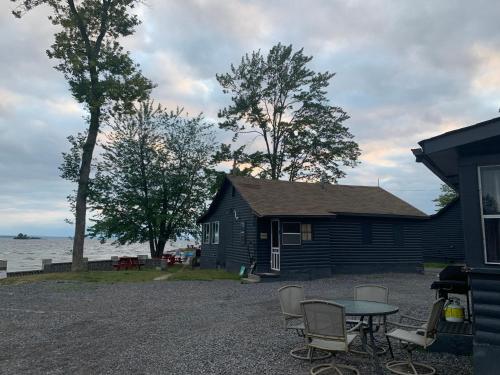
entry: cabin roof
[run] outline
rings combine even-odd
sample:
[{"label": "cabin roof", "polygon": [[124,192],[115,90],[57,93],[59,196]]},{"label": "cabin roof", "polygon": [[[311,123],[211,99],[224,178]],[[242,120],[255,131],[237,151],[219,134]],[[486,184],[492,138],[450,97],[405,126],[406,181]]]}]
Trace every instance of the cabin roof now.
[{"label": "cabin roof", "polygon": [[500,116],[492,119],[469,126],[447,132],[431,138],[423,140],[419,142],[420,148],[412,150],[418,162],[424,163],[429,169],[446,183],[456,189],[458,188],[458,160],[460,156],[484,154],[498,152],[498,146],[500,142]]},{"label": "cabin roof", "polygon": [[[292,182],[277,180],[269,180],[238,176],[228,175],[227,179],[241,195],[256,215],[260,217],[281,216],[300,216],[319,217],[341,215],[401,217],[422,219],[428,217],[426,214],[385,190],[379,187],[297,182]],[[209,210],[199,221],[211,211],[217,200],[217,195]]]}]

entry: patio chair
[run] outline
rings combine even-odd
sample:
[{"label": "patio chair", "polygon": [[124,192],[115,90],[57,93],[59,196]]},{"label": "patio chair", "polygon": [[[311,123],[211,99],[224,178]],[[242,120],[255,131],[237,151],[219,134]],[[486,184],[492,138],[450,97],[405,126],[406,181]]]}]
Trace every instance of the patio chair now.
[{"label": "patio chair", "polygon": [[[350,343],[356,338],[357,334],[346,329],[345,310],[344,306],[332,302],[319,300],[309,300],[301,303],[304,318],[305,328],[305,336],[309,340],[308,347],[313,351],[317,349],[330,352],[334,355],[340,352],[348,352]],[[348,370],[353,373],[359,375],[359,371],[355,367],[333,362],[327,364],[321,364],[311,368],[310,373],[312,375],[320,374],[324,372],[331,371],[340,375],[345,374],[344,370]]]},{"label": "patio chair", "polygon": [[[304,332],[304,325],[302,312],[300,304],[305,298],[304,294],[304,290],[302,286],[294,285],[282,286],[278,291],[282,314],[284,319],[284,326],[285,330],[291,330],[296,332],[301,337],[305,337]],[[290,350],[290,355],[295,358],[304,360],[323,359],[332,356],[328,353],[312,357],[312,351],[305,345],[294,349]]]},{"label": "patio chair", "polygon": [[[388,303],[389,289],[383,286],[372,284],[366,284],[362,285],[354,286],[354,299],[373,302]],[[386,321],[387,317],[385,316],[374,319],[375,331],[376,333],[382,326],[384,329],[384,333],[386,333],[387,327]],[[360,325],[360,323],[365,323],[361,320],[349,319],[347,322],[348,326]],[[359,354],[369,354],[358,347],[350,351]],[[380,347],[376,354],[382,355],[386,353],[387,349],[384,347]],[[361,324],[360,329],[360,333],[364,335],[363,327]]]},{"label": "patio chair", "polygon": [[402,316],[401,321],[404,319],[416,321],[418,325],[414,325],[399,323],[389,323],[399,328],[397,328],[386,334],[387,339],[392,357],[394,358],[389,338],[398,339],[402,347],[408,354],[408,359],[404,361],[397,361],[393,360],[386,363],[386,368],[393,373],[404,375],[410,374],[415,375],[430,375],[435,374],[436,370],[432,366],[422,363],[414,362],[412,358],[412,351],[418,347],[425,349],[435,342],[437,334],[437,326],[439,322],[446,299],[440,298],[434,302],[429,318],[426,321],[405,315]]}]

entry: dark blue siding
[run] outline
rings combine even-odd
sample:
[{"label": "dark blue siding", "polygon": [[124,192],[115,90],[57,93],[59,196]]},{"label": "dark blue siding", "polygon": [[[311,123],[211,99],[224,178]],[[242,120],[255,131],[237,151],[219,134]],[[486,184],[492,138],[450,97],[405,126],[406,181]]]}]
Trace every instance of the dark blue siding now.
[{"label": "dark blue siding", "polygon": [[500,165],[500,154],[492,154],[490,155],[482,155],[464,156],[460,158],[459,169],[460,195],[466,254],[466,265],[472,268],[470,273],[474,323],[474,372],[478,374],[494,374],[498,366],[498,359],[500,355],[500,265],[485,264],[482,225],[478,184],[478,166],[485,165]]},{"label": "dark blue siding", "polygon": [[[331,257],[334,272],[363,271],[367,272],[384,271],[414,271],[421,268],[423,259],[422,255],[421,234],[421,221],[357,218],[344,218],[340,217],[331,221],[331,242],[332,246]],[[364,229],[367,225],[371,226],[371,241],[364,240]],[[397,236],[394,231],[402,231]]]},{"label": "dark blue siding", "polygon": [[[391,220],[346,217],[315,219],[303,218],[280,218],[281,223],[289,221],[312,224],[313,241],[303,241],[300,246],[281,246],[281,274],[287,277],[294,275],[301,277],[324,277],[336,272],[414,271],[421,269],[423,263],[421,240],[421,221],[401,220],[397,219]],[[269,271],[270,255],[270,219],[263,218],[258,220],[259,232],[267,233],[267,240],[257,240],[258,271]],[[368,226],[371,234],[369,242],[363,237],[364,230]]]},{"label": "dark blue siding", "polygon": [[[266,218],[259,218],[257,226],[258,226],[257,241],[257,272],[270,272],[270,261],[271,263],[270,252],[271,245],[270,240],[270,227],[271,223],[270,219]],[[268,238],[261,238],[261,234],[263,234]]]},{"label": "dark blue siding", "polygon": [[[256,253],[256,219],[247,203],[243,199],[237,190],[233,196],[231,192],[232,185],[226,180],[219,196],[218,201],[213,211],[205,218],[201,224],[209,222],[219,221],[220,225],[219,244],[202,244],[201,267],[208,268],[220,267],[225,268],[231,271],[238,271],[241,265],[249,266],[250,262],[249,257],[255,257]],[[244,222],[246,234],[244,240],[241,235],[241,223]],[[236,211],[237,219],[235,218],[234,211]]]},{"label": "dark blue siding", "polygon": [[330,254],[332,247],[330,241],[330,219],[311,219],[304,218],[300,219],[282,219],[282,223],[289,221],[299,221],[303,224],[311,224],[312,230],[312,241],[303,241],[300,246],[285,245],[281,247],[281,273],[288,274],[302,274],[301,277],[325,277],[331,275],[331,267]]},{"label": "dark blue siding", "polygon": [[423,242],[424,260],[430,262],[434,261],[455,262],[464,262],[465,256],[463,227],[460,201],[456,200],[439,212],[434,215],[427,221],[423,223]]}]

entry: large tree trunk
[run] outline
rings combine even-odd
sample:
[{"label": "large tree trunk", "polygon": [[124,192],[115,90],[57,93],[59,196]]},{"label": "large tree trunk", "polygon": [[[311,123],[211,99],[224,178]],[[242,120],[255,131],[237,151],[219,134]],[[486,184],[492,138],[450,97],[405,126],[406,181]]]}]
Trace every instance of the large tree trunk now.
[{"label": "large tree trunk", "polygon": [[84,270],[83,259],[83,254],[86,224],[86,215],[88,191],[91,166],[93,151],[94,150],[99,129],[100,113],[100,108],[95,108],[90,110],[90,123],[88,135],[85,143],[83,149],[76,199],[75,216],[75,231],[73,244],[72,261],[72,271],[80,271]]}]

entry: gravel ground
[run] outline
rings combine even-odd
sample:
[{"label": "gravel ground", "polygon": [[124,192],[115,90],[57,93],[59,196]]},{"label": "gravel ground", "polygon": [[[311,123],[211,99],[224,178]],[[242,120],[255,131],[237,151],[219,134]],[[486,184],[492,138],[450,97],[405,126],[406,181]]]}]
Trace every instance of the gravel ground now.
[{"label": "gravel ground", "polygon": [[[301,344],[301,338],[283,330],[276,290],[286,283],[278,282],[243,285],[235,281],[185,282],[156,281],[148,283],[126,284],[103,284],[64,282],[46,282],[13,286],[0,286],[0,374],[262,374],[308,374],[310,363],[291,358],[287,353],[290,349]],[[352,297],[352,286],[363,283],[376,283],[390,287],[390,303],[398,305],[401,312],[425,318],[435,295],[428,288],[436,274],[421,274],[341,275],[326,279],[302,282],[309,297],[337,298]],[[438,353],[418,352],[415,357],[436,366],[438,374],[472,374],[470,358]],[[350,354],[338,356],[338,361],[353,364],[364,374],[372,374],[370,362],[366,357]],[[396,349],[396,358],[402,354]]]}]

